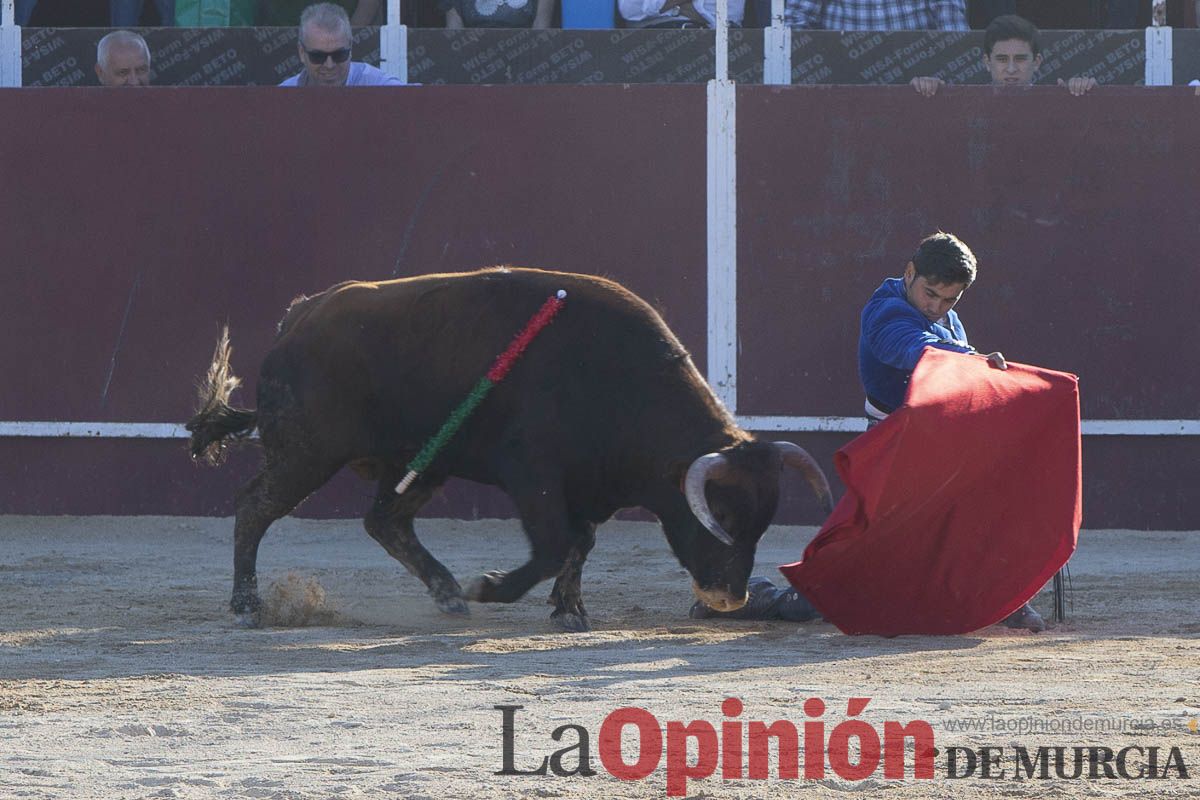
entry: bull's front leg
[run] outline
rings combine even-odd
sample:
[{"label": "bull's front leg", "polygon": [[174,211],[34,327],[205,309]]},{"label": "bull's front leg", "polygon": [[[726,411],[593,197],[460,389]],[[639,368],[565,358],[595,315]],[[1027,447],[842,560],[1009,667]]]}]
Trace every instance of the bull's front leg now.
[{"label": "bull's front leg", "polygon": [[584,561],[595,540],[595,525],[570,513],[562,488],[562,472],[541,466],[537,471],[517,467],[503,481],[521,516],[521,524],[529,540],[530,556],[528,561],[510,572],[486,572],[467,585],[467,600],[484,603],[510,603],[518,600],[538,583],[548,578],[559,577],[551,594],[556,612],[551,616],[567,630],[589,630],[580,594],[580,579]]},{"label": "bull's front leg", "polygon": [[581,588],[582,568],[595,541],[595,525],[591,523],[582,523],[580,533],[582,538],[571,551],[563,568],[556,581],[547,602],[556,608],[551,615],[551,619],[562,628],[570,632],[584,632],[590,630],[590,625],[585,607],[582,601]]},{"label": "bull's front leg", "polygon": [[478,602],[496,602],[509,603],[518,600],[540,581],[560,575],[577,543],[578,532],[567,512],[561,492],[552,490],[545,484],[534,484],[525,491],[512,491],[531,549],[531,557],[526,563],[511,571],[490,571],[473,580],[465,591],[467,599]]},{"label": "bull's front leg", "polygon": [[511,571],[494,570],[485,573],[472,580],[465,591],[466,598],[471,601],[485,603],[510,603],[519,600],[536,584],[561,572],[567,560],[565,552],[551,555],[544,554],[535,556],[521,566]]}]

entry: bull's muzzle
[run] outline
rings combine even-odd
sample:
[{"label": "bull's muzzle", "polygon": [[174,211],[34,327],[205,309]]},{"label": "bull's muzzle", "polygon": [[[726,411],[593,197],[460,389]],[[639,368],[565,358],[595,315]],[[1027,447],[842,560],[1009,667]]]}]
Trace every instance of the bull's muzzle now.
[{"label": "bull's muzzle", "polygon": [[713,610],[720,612],[730,612],[739,609],[748,602],[748,593],[744,590],[740,596],[733,595],[728,589],[716,588],[703,589],[693,580],[692,588],[695,595],[700,601]]}]

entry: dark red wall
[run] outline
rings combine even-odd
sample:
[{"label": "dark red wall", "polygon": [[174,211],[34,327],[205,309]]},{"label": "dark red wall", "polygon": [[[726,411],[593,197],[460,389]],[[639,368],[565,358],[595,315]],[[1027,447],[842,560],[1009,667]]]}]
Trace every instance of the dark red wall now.
[{"label": "dark red wall", "polygon": [[921,236],[939,229],[956,233],[972,247],[979,261],[978,279],[957,306],[973,344],[1014,359],[1079,374],[1083,415],[1087,419],[1200,418],[1200,370],[1175,362],[1196,332],[1200,166],[1200,105],[1182,89],[1111,88],[1094,97],[1072,98],[1063,90],[1042,87],[1016,93],[980,88],[948,89],[929,100],[887,87],[846,89],[750,89],[739,92],[739,301],[754,312],[740,315],[743,356],[739,413],[776,414],[800,407],[815,415],[852,413],[862,403],[855,366],[858,311],[883,278],[899,275]]},{"label": "dark red wall", "polygon": [[[703,86],[431,87],[310,93],[267,88],[0,91],[0,175],[6,188],[0,218],[6,290],[0,296],[7,335],[0,338],[0,420],[183,422],[191,412],[194,379],[207,363],[220,323],[232,326],[235,367],[252,393],[257,365],[290,298],[348,278],[381,278],[505,262],[610,275],[657,303],[702,367],[705,361],[705,94]],[[1079,100],[1049,89],[998,97],[989,89],[958,89],[928,101],[903,88],[749,88],[738,92],[741,413],[856,415],[854,331],[858,310],[878,281],[899,269],[920,235],[939,226],[960,233],[980,255],[980,280],[961,305],[972,338],[1021,359],[1081,374],[1085,416],[1097,418],[1198,418],[1195,370],[1174,360],[1186,356],[1194,298],[1198,119],[1190,90],[1114,90]],[[215,472],[190,465],[182,442],[0,439],[0,513],[230,513],[232,488],[253,469],[253,451]],[[1086,524],[1199,528],[1194,476],[1200,455],[1195,439],[1118,439],[1085,441]],[[303,509],[306,514],[358,514],[368,502],[369,486],[341,477]],[[509,513],[503,497],[459,485],[429,513],[485,516]],[[799,435],[827,465],[844,435]],[[784,518],[817,521],[807,501],[796,501]]]}]

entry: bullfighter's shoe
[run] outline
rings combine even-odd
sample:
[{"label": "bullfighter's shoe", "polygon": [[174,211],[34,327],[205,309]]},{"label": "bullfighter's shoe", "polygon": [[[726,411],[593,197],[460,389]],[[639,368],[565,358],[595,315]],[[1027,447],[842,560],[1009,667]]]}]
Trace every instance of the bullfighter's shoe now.
[{"label": "bullfighter's shoe", "polygon": [[1046,623],[1038,612],[1027,602],[1020,608],[1003,620],[1000,624],[1006,627],[1017,629],[1027,629],[1035,633],[1046,630]]},{"label": "bullfighter's shoe", "polygon": [[733,612],[718,612],[698,601],[690,608],[689,617],[695,619],[781,620],[799,622],[813,621],[821,618],[819,614],[807,599],[792,587],[781,589],[764,577],[752,577],[748,583],[749,598],[745,605]]}]

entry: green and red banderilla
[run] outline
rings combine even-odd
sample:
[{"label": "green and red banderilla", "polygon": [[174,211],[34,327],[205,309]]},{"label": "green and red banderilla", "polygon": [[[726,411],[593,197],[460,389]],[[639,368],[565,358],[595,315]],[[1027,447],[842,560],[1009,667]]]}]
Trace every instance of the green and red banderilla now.
[{"label": "green and red banderilla", "polygon": [[508,346],[496,359],[484,377],[480,379],[468,395],[453,411],[435,435],[429,440],[408,465],[408,472],[395,489],[397,494],[402,494],[430,464],[496,384],[502,381],[532,341],[553,319],[563,306],[566,295],[565,290],[558,290],[554,295],[550,296]]}]

